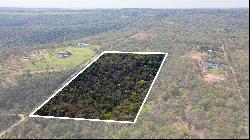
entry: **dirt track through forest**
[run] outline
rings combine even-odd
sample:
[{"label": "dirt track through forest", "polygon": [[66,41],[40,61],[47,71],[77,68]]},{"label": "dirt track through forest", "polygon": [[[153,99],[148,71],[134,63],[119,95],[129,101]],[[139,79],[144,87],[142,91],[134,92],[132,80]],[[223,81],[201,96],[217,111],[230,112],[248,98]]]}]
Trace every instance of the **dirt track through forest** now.
[{"label": "dirt track through forest", "polygon": [[[245,102],[245,99],[242,97],[240,89],[240,86],[237,79],[236,74],[236,73],[233,67],[228,59],[228,55],[226,51],[225,50],[225,44],[223,43],[221,43],[221,47],[223,51],[224,55],[224,57],[225,59],[228,64],[230,70],[231,70],[235,85],[234,87],[237,91],[240,98],[242,102]],[[245,131],[249,136],[249,125],[248,120],[249,116],[247,110],[249,109],[244,108],[245,112],[244,114],[244,118],[243,122],[244,122]]]}]

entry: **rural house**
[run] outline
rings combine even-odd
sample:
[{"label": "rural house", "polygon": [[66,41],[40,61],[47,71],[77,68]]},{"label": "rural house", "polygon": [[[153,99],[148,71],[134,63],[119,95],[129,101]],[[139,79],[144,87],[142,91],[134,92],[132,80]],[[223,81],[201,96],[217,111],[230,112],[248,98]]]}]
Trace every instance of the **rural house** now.
[{"label": "rural house", "polygon": [[63,58],[69,57],[69,55],[73,54],[69,51],[60,51],[62,52],[58,52],[57,55],[58,57]]}]

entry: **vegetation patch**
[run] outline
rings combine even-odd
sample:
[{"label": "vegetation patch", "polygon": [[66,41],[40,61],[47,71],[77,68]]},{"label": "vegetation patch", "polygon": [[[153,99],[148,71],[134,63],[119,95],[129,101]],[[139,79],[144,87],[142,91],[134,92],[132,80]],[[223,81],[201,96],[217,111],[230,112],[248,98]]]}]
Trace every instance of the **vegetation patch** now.
[{"label": "vegetation patch", "polygon": [[219,68],[212,68],[210,71],[210,73],[217,76],[221,74],[222,74],[223,71]]},{"label": "vegetation patch", "polygon": [[21,118],[17,115],[12,115],[0,114],[1,119],[0,120],[0,131],[2,131],[14,124],[14,123],[20,119]]},{"label": "vegetation patch", "polygon": [[134,121],[139,110],[163,61],[165,54],[144,54],[122,53],[104,53],[93,63],[60,91],[43,106],[34,113],[34,115],[45,116],[63,117],[106,120],[125,121]]}]

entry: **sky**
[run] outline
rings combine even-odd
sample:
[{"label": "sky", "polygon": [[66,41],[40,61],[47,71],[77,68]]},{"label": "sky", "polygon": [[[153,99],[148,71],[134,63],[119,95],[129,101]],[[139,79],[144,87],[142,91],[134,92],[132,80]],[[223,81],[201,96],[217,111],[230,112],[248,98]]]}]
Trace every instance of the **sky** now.
[{"label": "sky", "polygon": [[85,9],[106,8],[104,9],[111,8],[162,8],[166,9],[173,8],[224,8],[249,8],[249,1],[247,0],[0,0],[0,7],[17,7],[38,8],[68,8]]}]

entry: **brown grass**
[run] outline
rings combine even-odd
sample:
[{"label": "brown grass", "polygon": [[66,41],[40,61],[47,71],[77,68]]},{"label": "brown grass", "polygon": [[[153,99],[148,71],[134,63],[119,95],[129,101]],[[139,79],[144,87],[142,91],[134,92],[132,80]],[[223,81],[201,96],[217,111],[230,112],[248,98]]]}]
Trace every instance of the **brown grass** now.
[{"label": "brown grass", "polygon": [[220,75],[217,76],[212,74],[206,74],[202,76],[201,75],[201,79],[208,82],[213,82],[223,80],[225,80],[224,76]]}]

